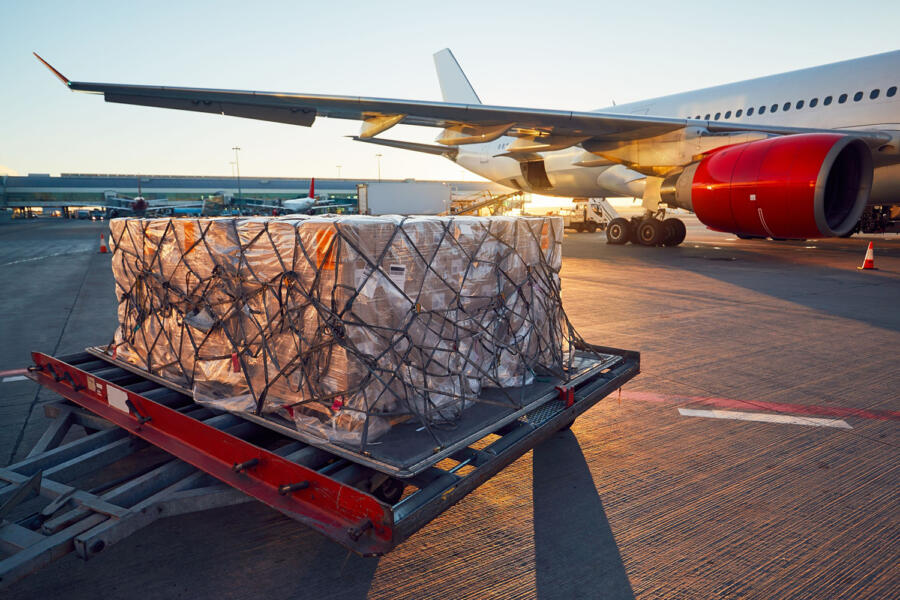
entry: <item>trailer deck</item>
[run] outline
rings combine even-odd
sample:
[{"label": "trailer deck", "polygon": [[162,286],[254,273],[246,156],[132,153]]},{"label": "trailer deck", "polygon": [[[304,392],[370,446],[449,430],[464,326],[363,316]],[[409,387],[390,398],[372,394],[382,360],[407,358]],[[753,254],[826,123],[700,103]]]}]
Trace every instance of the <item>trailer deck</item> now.
[{"label": "trailer deck", "polygon": [[[376,441],[369,443],[363,448],[332,441],[297,429],[292,422],[273,414],[257,414],[247,411],[236,412],[239,416],[290,437],[394,477],[407,478],[418,474],[478,440],[513,421],[536,410],[543,404],[559,396],[559,386],[564,384],[559,378],[543,376],[526,386],[504,390],[496,388],[484,388],[478,402],[466,409],[452,427],[426,426],[416,420],[396,424]],[[610,369],[626,359],[622,355],[590,352],[577,355],[568,371],[567,387],[576,386],[599,372]],[[139,367],[114,357],[103,347],[90,347],[85,351],[96,357],[188,396],[193,395],[190,389],[148,373]]]},{"label": "trailer deck", "polygon": [[[0,560],[0,589],[73,550],[86,559],[163,516],[201,510],[256,499],[363,555],[379,555],[387,552],[544,439],[573,422],[575,418],[639,373],[639,353],[593,346],[581,356],[601,354],[610,357],[549,397],[545,390],[530,409],[486,432],[480,430],[462,438],[466,442],[435,463],[407,478],[392,477],[371,467],[231,414],[218,412],[195,404],[189,395],[85,352],[57,358],[34,352],[30,377],[67,400],[48,407],[48,415],[55,419],[27,459],[0,470],[0,519],[0,550],[9,555]],[[74,424],[86,428],[88,435],[68,441]],[[116,478],[114,467],[129,457],[138,463],[122,466]],[[107,474],[105,482],[96,483],[97,473]],[[149,448],[151,457],[137,458]]]}]

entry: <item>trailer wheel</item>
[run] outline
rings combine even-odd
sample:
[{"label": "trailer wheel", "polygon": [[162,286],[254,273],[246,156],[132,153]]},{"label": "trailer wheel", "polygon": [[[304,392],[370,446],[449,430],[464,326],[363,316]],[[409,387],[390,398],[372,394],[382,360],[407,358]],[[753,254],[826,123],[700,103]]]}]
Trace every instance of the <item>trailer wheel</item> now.
[{"label": "trailer wheel", "polygon": [[372,493],[375,497],[390,505],[392,505],[399,501],[402,496],[405,489],[405,485],[401,480],[394,478],[388,478],[376,489]]},{"label": "trailer wheel", "polygon": [[590,233],[595,233],[597,230],[597,225],[596,223],[592,221],[587,224],[587,231]]}]

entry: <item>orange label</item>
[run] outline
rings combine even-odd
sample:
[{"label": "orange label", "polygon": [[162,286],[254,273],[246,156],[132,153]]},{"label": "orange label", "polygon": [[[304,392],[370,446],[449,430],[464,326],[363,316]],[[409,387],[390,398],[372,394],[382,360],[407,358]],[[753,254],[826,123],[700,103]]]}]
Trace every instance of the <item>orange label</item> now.
[{"label": "orange label", "polygon": [[316,258],[317,268],[324,270],[335,270],[334,245],[335,231],[329,228],[317,231],[314,237],[314,241],[316,246]]},{"label": "orange label", "polygon": [[147,259],[154,254],[156,246],[153,242],[147,230],[144,230],[143,235],[143,251],[146,259]]},{"label": "orange label", "polygon": [[542,226],[541,235],[541,249],[545,250],[549,249],[550,242],[549,231],[549,223],[544,222]]},{"label": "orange label", "polygon": [[195,221],[188,221],[183,224],[184,247],[183,251],[185,254],[189,252],[197,241],[197,227]]}]

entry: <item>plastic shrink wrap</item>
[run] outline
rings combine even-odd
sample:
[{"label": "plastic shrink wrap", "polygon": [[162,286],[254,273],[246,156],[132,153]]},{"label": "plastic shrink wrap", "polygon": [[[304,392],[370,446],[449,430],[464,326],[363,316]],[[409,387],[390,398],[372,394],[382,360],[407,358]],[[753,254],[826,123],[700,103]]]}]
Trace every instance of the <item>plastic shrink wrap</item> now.
[{"label": "plastic shrink wrap", "polygon": [[119,325],[111,352],[146,371],[192,389],[196,402],[231,411],[275,414],[294,422],[299,430],[356,447],[375,440],[397,422],[413,419],[429,426],[452,423],[465,408],[478,400],[483,387],[514,388],[531,383],[536,372],[564,373],[572,333],[561,307],[559,273],[561,262],[562,221],[557,217],[319,217],[160,219],[117,219],[110,222]]}]

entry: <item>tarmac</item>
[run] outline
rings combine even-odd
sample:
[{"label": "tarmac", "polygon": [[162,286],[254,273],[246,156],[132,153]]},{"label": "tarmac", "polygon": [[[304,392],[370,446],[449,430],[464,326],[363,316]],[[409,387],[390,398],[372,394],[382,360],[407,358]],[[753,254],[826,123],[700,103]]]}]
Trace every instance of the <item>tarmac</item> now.
[{"label": "tarmac", "polygon": [[[797,242],[745,240],[707,230],[689,215],[687,241],[676,249],[606,245],[604,234],[567,234],[564,247],[563,298],[570,319],[589,342],[642,351],[642,374],[579,419],[574,426],[528,453],[383,558],[363,559],[263,505],[254,503],[158,521],[86,562],[69,555],[14,585],[4,597],[131,598],[525,598],[900,598],[900,459],[900,368],[900,237],[891,235]],[[61,355],[110,341],[116,320],[110,257],[96,252],[107,223],[37,220],[0,225],[0,372],[28,366],[32,349]],[[45,427],[42,404],[54,396],[13,373],[0,382],[0,465],[23,458]],[[858,271],[869,240],[875,241],[875,271]]]}]

